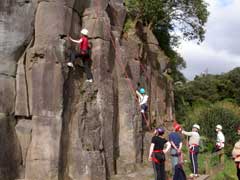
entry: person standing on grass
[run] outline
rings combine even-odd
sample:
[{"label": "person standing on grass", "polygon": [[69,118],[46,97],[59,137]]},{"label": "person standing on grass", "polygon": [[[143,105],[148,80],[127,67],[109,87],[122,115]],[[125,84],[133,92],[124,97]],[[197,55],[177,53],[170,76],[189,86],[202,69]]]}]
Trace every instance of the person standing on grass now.
[{"label": "person standing on grass", "polygon": [[225,138],[225,137],[222,131],[222,127],[221,125],[217,125],[216,127],[217,137],[215,147],[213,151],[213,152],[217,152],[224,148]]},{"label": "person standing on grass", "polygon": [[[232,152],[232,156],[234,160],[236,165],[237,173],[238,180],[240,180],[240,140],[238,140],[235,144],[233,149]],[[237,130],[237,134],[240,135],[240,125],[239,125]]]},{"label": "person standing on grass", "polygon": [[[164,133],[164,129],[162,128],[157,128],[154,133],[155,135],[152,139],[150,148],[149,153],[149,158],[148,156],[149,161],[152,161],[154,170],[155,178],[155,180],[166,180],[165,169],[165,155],[169,150],[171,146],[170,142],[169,142],[163,137]],[[166,145],[166,147],[164,150],[164,146]]]},{"label": "person standing on grass", "polygon": [[198,132],[200,130],[200,126],[198,124],[194,124],[192,128],[192,132],[187,132],[183,130],[182,129],[182,134],[183,134],[190,137],[189,140],[189,154],[191,162],[192,170],[193,173],[189,175],[191,176],[189,177],[198,177],[198,158],[199,148],[200,140],[200,136]]}]

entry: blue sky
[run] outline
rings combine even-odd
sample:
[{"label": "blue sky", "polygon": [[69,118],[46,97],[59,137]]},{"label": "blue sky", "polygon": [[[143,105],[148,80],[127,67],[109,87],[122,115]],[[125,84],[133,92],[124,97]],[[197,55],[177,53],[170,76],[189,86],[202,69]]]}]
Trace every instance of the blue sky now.
[{"label": "blue sky", "polygon": [[234,1],[232,0],[219,0],[219,4],[222,6],[225,6],[230,4]]},{"label": "blue sky", "polygon": [[236,67],[240,66],[240,7],[240,0],[208,0],[210,14],[206,28],[207,30],[205,41],[200,45],[198,45],[194,42],[185,42],[184,40],[178,50],[187,63],[187,68],[182,71],[186,77],[190,80],[194,78],[194,77],[207,69],[209,73],[214,74],[220,74],[228,71]]}]

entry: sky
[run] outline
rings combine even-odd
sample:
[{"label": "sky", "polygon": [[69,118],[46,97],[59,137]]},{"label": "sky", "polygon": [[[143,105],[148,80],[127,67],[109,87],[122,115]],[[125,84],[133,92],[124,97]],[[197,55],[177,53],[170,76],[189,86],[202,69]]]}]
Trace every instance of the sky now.
[{"label": "sky", "polygon": [[196,76],[207,70],[211,74],[220,74],[231,70],[236,67],[240,66],[240,0],[205,0],[209,4],[209,8],[210,14],[206,27],[207,31],[205,35],[205,41],[199,45],[192,41],[191,42],[183,41],[179,47],[178,51],[185,60],[187,64],[187,68],[182,71],[187,79],[191,80]]}]

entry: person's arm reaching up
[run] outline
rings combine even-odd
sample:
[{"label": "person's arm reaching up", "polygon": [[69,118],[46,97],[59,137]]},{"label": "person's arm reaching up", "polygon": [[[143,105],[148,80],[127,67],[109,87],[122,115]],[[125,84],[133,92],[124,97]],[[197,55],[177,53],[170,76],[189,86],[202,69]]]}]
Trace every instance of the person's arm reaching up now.
[{"label": "person's arm reaching up", "polygon": [[82,42],[82,38],[78,40],[72,39],[69,35],[69,39],[73,42],[77,43],[81,43]]},{"label": "person's arm reaching up", "polygon": [[140,91],[136,90],[136,95],[137,93],[138,98],[142,98],[142,95],[138,92]]}]

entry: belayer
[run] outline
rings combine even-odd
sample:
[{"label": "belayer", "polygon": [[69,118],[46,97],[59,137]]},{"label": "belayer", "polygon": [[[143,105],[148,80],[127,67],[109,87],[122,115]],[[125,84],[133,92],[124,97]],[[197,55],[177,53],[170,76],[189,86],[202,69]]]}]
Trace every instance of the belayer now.
[{"label": "belayer", "polygon": [[[154,135],[152,138],[149,153],[149,158],[148,156],[149,161],[152,161],[154,170],[155,178],[155,180],[166,180],[165,169],[165,155],[169,150],[171,146],[170,142],[169,142],[163,137],[164,133],[164,129],[162,128],[158,128],[154,130]],[[166,145],[166,148],[163,147]]]},{"label": "belayer", "polygon": [[198,124],[194,124],[192,128],[192,132],[187,132],[183,130],[182,129],[182,134],[183,134],[190,137],[189,140],[189,154],[191,162],[192,168],[192,174],[190,174],[190,177],[197,177],[199,176],[198,171],[198,158],[199,148],[200,140],[200,136],[198,132],[200,130],[200,126]]},{"label": "belayer", "polygon": [[86,82],[93,82],[93,77],[91,71],[91,66],[90,49],[91,48],[90,46],[88,38],[88,30],[86,29],[82,29],[81,32],[81,36],[79,40],[72,39],[69,35],[69,38],[71,41],[79,44],[79,52],[73,51],[71,53],[70,58],[70,62],[69,62],[66,64],[70,67],[74,67],[73,62],[74,62],[76,58],[80,57],[82,60],[84,66],[84,70],[87,76],[87,78]]},{"label": "belayer", "polygon": [[175,166],[178,164],[183,163],[179,161],[183,160],[181,159],[182,153],[181,155],[182,144],[182,140],[179,132],[181,131],[181,127],[180,125],[176,123],[173,128],[174,128],[174,132],[171,132],[169,135],[169,140],[171,144],[170,155],[171,153],[172,165],[172,171],[174,175],[175,173]]}]

